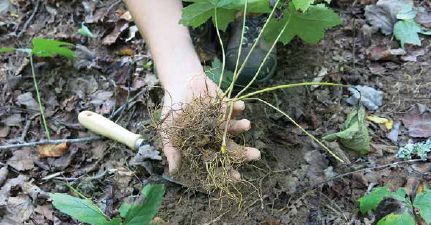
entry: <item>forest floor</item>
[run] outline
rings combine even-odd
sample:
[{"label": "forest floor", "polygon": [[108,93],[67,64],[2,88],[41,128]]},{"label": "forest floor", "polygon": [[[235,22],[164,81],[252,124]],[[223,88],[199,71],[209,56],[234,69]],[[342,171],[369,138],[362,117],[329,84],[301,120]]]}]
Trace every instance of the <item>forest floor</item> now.
[{"label": "forest floor", "polygon": [[[364,6],[374,1],[339,1],[334,2],[334,8],[343,20],[343,24],[326,32],[325,38],[318,45],[306,45],[295,39],[290,45],[278,47],[279,63],[277,73],[271,80],[259,85],[256,89],[281,84],[311,81],[318,76],[329,82],[369,86],[383,92],[383,106],[366,114],[392,119],[395,124],[400,123],[397,140],[387,139],[389,131],[370,121],[366,121],[371,139],[371,151],[363,156],[341,149],[337,143],[328,143],[329,147],[344,155],[350,162],[346,164],[339,164],[299,129],[275,111],[258,102],[249,102],[244,116],[252,121],[252,130],[240,138],[249,145],[261,149],[262,159],[240,168],[243,178],[254,184],[257,190],[244,196],[243,207],[239,211],[227,204],[220,203],[212,196],[191,191],[176,183],[169,183],[158,216],[168,224],[262,224],[267,225],[290,224],[373,224],[374,215],[360,215],[358,211],[358,198],[375,186],[406,187],[413,190],[418,181],[429,182],[428,162],[400,162],[394,154],[410,140],[425,140],[427,136],[420,138],[406,125],[406,121],[413,123],[431,124],[431,41],[422,35],[422,46],[406,46],[404,55],[389,54],[389,49],[399,49],[399,42],[378,32],[370,34],[365,25]],[[132,131],[143,135],[150,144],[161,150],[154,126],[155,115],[159,112],[163,93],[153,69],[151,57],[122,1],[63,1],[47,0],[27,1],[15,0],[12,5],[13,11],[0,18],[0,47],[30,47],[33,36],[67,41],[76,45],[76,60],[57,58],[35,58],[35,67],[52,139],[80,138],[94,135],[78,123],[77,116],[80,111],[89,110],[108,116],[128,101],[127,107],[117,118],[117,122]],[[138,194],[142,186],[153,179],[142,165],[130,164],[136,153],[125,146],[106,139],[70,144],[61,157],[47,157],[34,147],[0,149],[0,217],[14,219],[19,224],[79,224],[53,208],[45,193],[69,191],[66,184],[71,185],[98,204],[107,215],[116,215],[119,204],[125,199]],[[46,138],[35,99],[35,91],[28,59],[24,54],[0,54],[0,145],[34,142]],[[339,131],[348,114],[354,108],[345,102],[350,93],[346,88],[321,86],[316,88],[299,87],[262,95],[261,98],[284,110],[309,132],[319,138],[329,133]],[[82,37],[77,31],[84,21],[96,38]],[[162,174],[167,166],[166,160],[151,162],[155,173]],[[430,8],[424,0],[421,5]],[[137,98],[127,101],[138,93]]]}]

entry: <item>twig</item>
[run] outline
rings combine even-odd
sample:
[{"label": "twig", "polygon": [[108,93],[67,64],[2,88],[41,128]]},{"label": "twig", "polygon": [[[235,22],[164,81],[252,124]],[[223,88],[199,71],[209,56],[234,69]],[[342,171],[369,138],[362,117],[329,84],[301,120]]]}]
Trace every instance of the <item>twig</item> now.
[{"label": "twig", "polygon": [[18,143],[22,143],[24,142],[30,128],[32,120],[36,117],[38,116],[38,114],[34,114],[36,115],[31,116],[26,122],[25,126],[22,132],[21,136],[18,140]]},{"label": "twig", "polygon": [[39,145],[46,144],[58,144],[67,142],[68,143],[81,143],[93,141],[102,139],[102,137],[98,136],[90,136],[88,137],[79,138],[73,139],[67,139],[47,140],[42,140],[34,142],[25,143],[19,144],[15,144],[0,146],[0,150],[4,150],[13,148],[32,147]]},{"label": "twig", "polygon": [[41,0],[37,1],[36,5],[32,13],[25,23],[24,24],[21,30],[18,34],[17,36],[18,38],[22,36],[22,35],[26,30],[30,23],[33,19],[39,8],[41,1],[39,1]]},{"label": "twig", "polygon": [[[358,172],[362,172],[368,170],[377,170],[392,166],[397,166],[401,164],[409,164],[417,162],[426,162],[429,160],[418,159],[414,159],[412,160],[400,161],[386,164],[368,168],[368,167],[352,171],[342,174],[335,176],[317,184],[311,186],[311,189],[314,189],[322,185],[335,180],[346,176],[351,175]],[[305,189],[310,189],[310,187],[309,187]]]}]

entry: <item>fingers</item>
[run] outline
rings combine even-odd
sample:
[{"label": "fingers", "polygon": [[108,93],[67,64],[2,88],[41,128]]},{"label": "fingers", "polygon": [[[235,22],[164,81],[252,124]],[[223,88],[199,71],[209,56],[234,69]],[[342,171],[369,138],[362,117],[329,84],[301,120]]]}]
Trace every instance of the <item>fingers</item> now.
[{"label": "fingers", "polygon": [[233,107],[232,115],[231,117],[233,118],[239,113],[245,110],[245,103],[243,101],[239,100],[239,101],[234,102]]},{"label": "fingers", "polygon": [[165,142],[164,145],[163,150],[165,155],[167,159],[169,171],[170,174],[174,174],[179,170],[181,157],[181,153],[168,142]]},{"label": "fingers", "polygon": [[250,147],[244,147],[240,145],[239,145],[232,140],[229,139],[227,142],[227,151],[230,156],[237,159],[238,162],[245,161],[255,161],[260,159],[261,157],[261,153],[258,149]]},{"label": "fingers", "polygon": [[[228,130],[231,133],[237,134],[240,133],[247,131],[251,129],[251,123],[249,120],[245,119],[240,119],[242,120],[231,120],[227,123],[229,123]],[[222,125],[222,128],[224,128],[224,125]]]},{"label": "fingers", "polygon": [[258,149],[250,147],[245,147],[245,158],[249,161],[253,161],[260,160],[261,156],[261,152]]}]

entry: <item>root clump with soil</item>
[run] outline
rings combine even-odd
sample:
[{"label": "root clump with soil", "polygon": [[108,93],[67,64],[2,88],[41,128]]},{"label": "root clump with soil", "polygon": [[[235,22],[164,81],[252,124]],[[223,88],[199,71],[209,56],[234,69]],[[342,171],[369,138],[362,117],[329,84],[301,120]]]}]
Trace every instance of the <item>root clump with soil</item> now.
[{"label": "root clump with soil", "polygon": [[173,146],[181,151],[182,162],[180,170],[174,177],[184,183],[190,188],[203,190],[209,193],[216,193],[223,197],[227,197],[232,200],[241,201],[241,193],[239,189],[240,181],[239,176],[236,170],[245,160],[244,147],[236,144],[229,137],[227,133],[227,145],[225,154],[221,150],[224,136],[223,127],[225,126],[224,109],[222,101],[218,98],[209,101],[203,98],[196,98],[189,104],[184,107],[169,129],[168,135]]}]

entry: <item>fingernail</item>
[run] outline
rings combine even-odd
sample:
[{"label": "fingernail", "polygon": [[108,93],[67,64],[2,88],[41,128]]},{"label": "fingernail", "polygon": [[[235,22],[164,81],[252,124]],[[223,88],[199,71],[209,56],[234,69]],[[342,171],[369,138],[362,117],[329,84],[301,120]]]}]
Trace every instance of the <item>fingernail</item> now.
[{"label": "fingernail", "polygon": [[252,148],[248,147],[245,153],[246,158],[251,161],[252,160],[260,160],[261,156],[261,152],[257,149],[256,148]]}]

